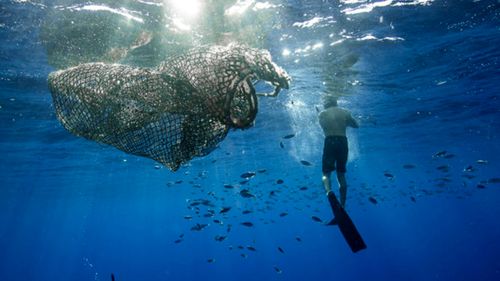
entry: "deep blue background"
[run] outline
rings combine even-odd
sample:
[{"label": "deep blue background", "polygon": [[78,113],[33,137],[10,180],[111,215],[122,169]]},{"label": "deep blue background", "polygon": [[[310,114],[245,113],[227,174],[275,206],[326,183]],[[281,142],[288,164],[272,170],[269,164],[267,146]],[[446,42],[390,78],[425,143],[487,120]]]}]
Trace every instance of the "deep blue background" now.
[{"label": "deep blue background", "polygon": [[[65,131],[56,119],[46,83],[47,74],[54,69],[47,62],[46,49],[39,39],[40,29],[48,12],[54,9],[55,3],[0,0],[0,280],[109,280],[111,271],[120,280],[500,280],[500,205],[500,82],[500,26],[498,1],[429,1],[428,5],[397,6],[411,1],[393,1],[392,6],[378,7],[367,13],[345,14],[344,8],[364,5],[364,1],[350,5],[337,1],[284,1],[280,9],[280,26],[262,32],[267,36],[265,46],[293,78],[292,88],[276,98],[260,98],[259,114],[253,128],[243,131],[232,131],[216,150],[206,157],[196,159],[174,174],[151,160],[126,154],[114,148],[78,138]],[[345,79],[358,81],[341,100],[341,105],[351,109],[362,125],[360,129],[349,132],[351,153],[348,168],[348,210],[369,248],[357,254],[351,253],[337,228],[324,226],[312,220],[311,215],[327,220],[332,216],[320,181],[322,134],[316,119],[322,93],[329,90],[322,82],[339,71],[336,58],[351,53],[361,58]],[[297,27],[292,24],[330,15],[334,18],[310,29]],[[296,53],[292,50],[322,42],[324,47],[308,53]],[[343,28],[348,36],[341,44],[330,46],[332,33],[339,35]],[[214,207],[199,205],[199,214],[189,205],[197,199],[209,199]],[[240,174],[253,170],[258,174],[244,185]],[[377,38],[398,37],[398,40],[360,40],[370,34]],[[238,192],[249,188],[256,198],[243,198]],[[210,224],[200,232],[189,230],[197,223]],[[215,210],[215,217],[206,219],[207,208]],[[227,214],[218,214],[221,207],[232,207]],[[255,247],[256,251],[238,249],[238,245]],[[225,241],[214,240],[215,235],[228,235]],[[245,221],[254,222],[251,228],[240,225]],[[292,56],[283,56],[284,48],[292,51]],[[300,160],[310,161],[312,166],[301,165]],[[283,136],[294,133],[295,137],[286,140]],[[446,150],[445,157],[432,156]],[[283,33],[291,36],[281,41]]]}]

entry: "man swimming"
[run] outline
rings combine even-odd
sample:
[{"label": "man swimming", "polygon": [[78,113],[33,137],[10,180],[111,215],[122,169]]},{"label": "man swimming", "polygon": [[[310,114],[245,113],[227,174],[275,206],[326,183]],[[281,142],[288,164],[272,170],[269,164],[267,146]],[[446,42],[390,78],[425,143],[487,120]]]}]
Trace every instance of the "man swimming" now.
[{"label": "man swimming", "polygon": [[319,115],[319,122],[324,132],[325,137],[322,162],[322,179],[327,195],[331,192],[331,184],[330,175],[332,171],[336,171],[339,186],[340,200],[341,208],[345,208],[347,189],[347,185],[345,177],[346,169],[346,165],[348,157],[348,144],[346,134],[346,127],[359,128],[358,124],[349,111],[337,106],[337,97],[327,95],[324,99],[324,109]]}]

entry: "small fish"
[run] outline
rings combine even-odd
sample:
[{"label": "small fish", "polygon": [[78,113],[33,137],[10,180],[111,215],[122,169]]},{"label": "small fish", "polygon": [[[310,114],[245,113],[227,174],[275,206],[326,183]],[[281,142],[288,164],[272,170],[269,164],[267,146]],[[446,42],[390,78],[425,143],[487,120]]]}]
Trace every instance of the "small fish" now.
[{"label": "small fish", "polygon": [[500,178],[494,177],[496,178],[490,178],[488,181],[488,183],[492,183],[496,184],[500,183]]},{"label": "small fish", "polygon": [[486,186],[482,184],[477,184],[477,186],[476,187],[480,189],[482,189],[486,188]]},{"label": "small fish", "polygon": [[305,187],[300,187],[299,190],[303,191],[308,189],[308,188],[304,186]]},{"label": "small fish", "polygon": [[178,239],[173,242],[177,244],[183,241],[183,239]]},{"label": "small fish", "polygon": [[190,229],[193,231],[200,231],[204,229],[204,228],[208,226],[207,224],[200,224],[198,223]]},{"label": "small fish", "polygon": [[448,172],[449,170],[449,166],[447,165],[440,165],[442,166],[438,166],[436,169],[444,172]]},{"label": "small fish", "polygon": [[249,214],[253,212],[249,210],[245,210],[241,212],[243,213],[241,214]]},{"label": "small fish", "polygon": [[402,168],[407,169],[414,169],[416,166],[412,164],[406,164],[402,166],[404,167]]},{"label": "small fish", "polygon": [[282,184],[285,182],[281,179],[279,179],[275,182],[278,184]]},{"label": "small fish", "polygon": [[486,160],[480,160],[482,159],[475,161],[479,164],[488,164],[488,161]]},{"label": "small fish", "polygon": [[313,221],[318,222],[320,222],[321,224],[322,221],[319,217],[315,216],[313,216],[311,217]]},{"label": "small fish", "polygon": [[280,148],[284,149],[284,145],[283,142],[280,142],[279,146],[280,144]]},{"label": "small fish", "polygon": [[455,155],[453,154],[448,154],[443,157],[446,159],[450,159],[455,157]]},{"label": "small fish", "polygon": [[261,169],[256,172],[260,173],[264,173],[268,170],[264,169]]},{"label": "small fish", "polygon": [[277,248],[279,252],[284,253],[284,250],[280,247]]},{"label": "small fish", "polygon": [[243,250],[244,248],[241,244],[240,246],[239,244],[238,249]]},{"label": "small fish", "polygon": [[385,177],[391,180],[394,178],[394,175],[390,173],[386,172],[384,174]]},{"label": "small fish", "polygon": [[222,209],[218,212],[222,214],[222,213],[226,213],[230,211],[231,209],[231,207],[222,207]]},{"label": "small fish", "polygon": [[286,212],[282,212],[282,214],[281,212],[279,216],[282,217],[286,216],[289,214]]},{"label": "small fish", "polygon": [[376,199],[375,198],[370,196],[369,198],[368,198],[371,203],[376,204],[378,203]]},{"label": "small fish", "polygon": [[410,197],[410,198],[412,202],[416,202],[416,198],[413,196]]},{"label": "small fish", "polygon": [[224,184],[224,188],[228,189],[232,189],[235,187],[232,185],[228,184]]},{"label": "small fish", "polygon": [[473,166],[471,165],[467,166],[466,169],[465,167],[463,171],[466,172],[474,172],[475,170]]},{"label": "small fish", "polygon": [[213,258],[207,259],[207,262],[210,263],[214,263],[215,261],[215,259]]},{"label": "small fish", "polygon": [[239,182],[240,185],[244,185],[248,183],[250,181],[248,180],[244,180]]},{"label": "small fish", "polygon": [[190,220],[192,219],[192,216],[187,215],[183,217],[185,218],[183,219]]},{"label": "small fish", "polygon": [[283,139],[289,139],[294,137],[296,135],[294,134],[291,134],[283,136]]},{"label": "small fish", "polygon": [[222,225],[223,223],[223,222],[217,219],[214,219],[213,221],[214,223]]},{"label": "small fish", "polygon": [[257,249],[252,246],[247,246],[246,248],[251,251],[257,251],[255,250]]},{"label": "small fish", "polygon": [[299,242],[303,241],[302,240],[300,237],[296,236],[295,239]]},{"label": "small fish", "polygon": [[240,257],[247,258],[247,254],[243,253],[239,255],[242,256]]},{"label": "small fish", "polygon": [[256,197],[253,194],[252,195],[248,189],[244,189],[240,191],[240,195],[245,198],[249,198]]},{"label": "small fish", "polygon": [[248,227],[253,227],[253,223],[251,222],[242,222],[241,225]]},{"label": "small fish", "polygon": [[310,162],[305,160],[301,160],[300,163],[305,166],[312,166],[312,162],[311,164]]},{"label": "small fish", "polygon": [[227,236],[217,235],[214,237],[215,242],[216,241],[221,242],[225,240]]},{"label": "small fish", "polygon": [[179,184],[183,183],[183,180],[179,180],[175,181],[175,184]]},{"label": "small fish", "polygon": [[281,272],[283,271],[279,268],[275,266],[273,267],[275,271],[279,274],[283,273]]},{"label": "small fish", "polygon": [[248,180],[249,179],[250,179],[256,175],[256,173],[254,172],[249,172],[251,171],[247,172],[246,172],[240,175],[240,177]]},{"label": "small fish", "polygon": [[111,281],[115,281],[115,277],[113,273],[111,273]]},{"label": "small fish", "polygon": [[442,157],[444,157],[447,153],[447,151],[443,150],[444,151],[440,151],[432,155],[433,158]]}]

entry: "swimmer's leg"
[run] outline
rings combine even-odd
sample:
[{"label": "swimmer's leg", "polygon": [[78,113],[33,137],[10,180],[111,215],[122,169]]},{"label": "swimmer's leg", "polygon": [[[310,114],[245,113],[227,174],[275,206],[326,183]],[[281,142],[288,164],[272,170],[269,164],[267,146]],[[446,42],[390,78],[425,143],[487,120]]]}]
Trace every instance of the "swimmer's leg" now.
[{"label": "swimmer's leg", "polygon": [[332,173],[323,173],[322,179],[327,196],[330,191],[331,193],[331,185],[330,174]]},{"label": "swimmer's leg", "polygon": [[345,208],[346,199],[347,189],[347,185],[345,177],[345,173],[337,171],[337,177],[339,185],[340,201],[342,208]]}]

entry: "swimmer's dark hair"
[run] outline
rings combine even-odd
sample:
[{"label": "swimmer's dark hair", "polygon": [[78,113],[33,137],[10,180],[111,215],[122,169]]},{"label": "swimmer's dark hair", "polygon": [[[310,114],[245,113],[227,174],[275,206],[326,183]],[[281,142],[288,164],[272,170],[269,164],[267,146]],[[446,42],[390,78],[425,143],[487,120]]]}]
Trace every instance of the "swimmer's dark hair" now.
[{"label": "swimmer's dark hair", "polygon": [[324,97],[323,95],[323,100],[324,108],[327,108],[337,106],[337,103],[338,97],[331,95],[325,95]]}]

